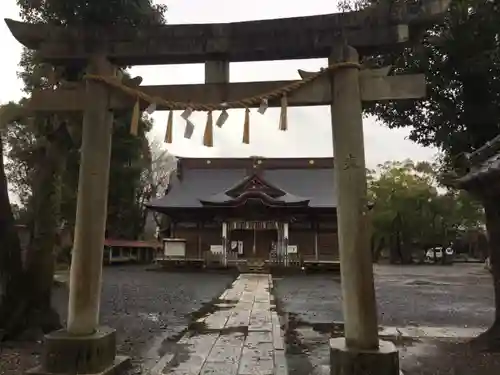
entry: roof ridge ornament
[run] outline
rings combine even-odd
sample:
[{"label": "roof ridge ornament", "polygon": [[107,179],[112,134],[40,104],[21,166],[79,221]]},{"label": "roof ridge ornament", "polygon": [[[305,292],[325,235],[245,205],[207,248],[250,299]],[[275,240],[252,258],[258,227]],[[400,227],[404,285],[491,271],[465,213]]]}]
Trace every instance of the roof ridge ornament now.
[{"label": "roof ridge ornament", "polygon": [[[283,196],[287,194],[287,192],[276,186],[270,183],[266,180],[257,172],[253,172],[247,176],[233,186],[224,191],[224,194],[233,197],[233,198],[242,194],[249,189],[252,191],[256,191],[258,189],[267,188],[271,191],[272,195],[278,197]],[[244,191],[240,192],[241,188]]]}]

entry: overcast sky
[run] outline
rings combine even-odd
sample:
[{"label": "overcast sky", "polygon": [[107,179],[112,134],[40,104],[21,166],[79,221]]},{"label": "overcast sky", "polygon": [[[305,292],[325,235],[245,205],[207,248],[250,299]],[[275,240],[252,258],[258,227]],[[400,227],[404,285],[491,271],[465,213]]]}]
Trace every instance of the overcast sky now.
[{"label": "overcast sky", "polygon": [[[330,114],[329,107],[289,108],[288,132],[278,131],[279,109],[270,109],[262,116],[252,110],[250,145],[241,144],[243,125],[243,111],[231,110],[229,119],[222,129],[215,128],[213,149],[202,146],[202,139],[206,116],[195,114],[194,121],[197,126],[191,140],[183,139],[184,123],[177,112],[174,121],[174,143],[167,147],[174,154],[180,156],[238,157],[254,155],[273,157],[310,157],[333,156]],[[323,14],[336,12],[336,1],[322,0],[309,0],[305,3],[280,1],[254,0],[247,2],[231,0],[162,0],[170,7],[167,16],[169,24],[227,22]],[[399,160],[410,158],[417,160],[431,160],[436,153],[435,149],[421,147],[407,139],[409,131],[404,129],[390,130],[370,117],[364,121],[366,159],[369,168],[389,160]],[[298,79],[297,69],[316,70],[326,65],[325,59],[246,63],[232,63],[230,73],[232,82]],[[0,64],[0,103],[19,99],[22,95],[20,82],[16,76],[21,47],[14,39],[2,21],[0,27],[0,44],[3,54]],[[145,85],[162,84],[202,83],[204,79],[203,64],[193,64],[132,68],[132,74],[143,76]],[[153,115],[155,122],[151,137],[162,138],[165,132],[167,112],[158,112]],[[19,19],[18,11],[15,0],[1,0],[0,5],[0,16]]]}]

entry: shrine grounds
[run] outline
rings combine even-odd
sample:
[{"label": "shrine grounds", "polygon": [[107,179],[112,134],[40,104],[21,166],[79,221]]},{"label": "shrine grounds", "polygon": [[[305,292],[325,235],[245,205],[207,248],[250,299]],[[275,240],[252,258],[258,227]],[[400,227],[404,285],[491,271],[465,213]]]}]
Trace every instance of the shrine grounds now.
[{"label": "shrine grounds", "polygon": [[[479,264],[456,264],[452,266],[375,266],[375,282],[378,308],[381,339],[393,341],[400,350],[401,370],[408,375],[438,375],[443,374],[463,375],[478,374],[491,375],[500,373],[500,355],[471,353],[467,340],[487,328],[493,320],[494,313],[493,288],[490,274]],[[280,308],[288,323],[286,331],[289,374],[329,374],[329,356],[328,337],[343,335],[341,297],[341,286],[338,277],[317,276],[289,277],[274,280],[275,292],[279,299]]]},{"label": "shrine grounds", "polygon": [[[456,264],[452,266],[375,266],[377,296],[381,334],[400,348],[401,366],[404,374],[417,375],[456,374],[500,374],[500,356],[472,353],[467,344],[467,339],[488,327],[493,317],[493,296],[490,275],[478,264]],[[103,288],[101,310],[101,323],[116,328],[119,341],[119,352],[133,357],[132,373],[145,373],[153,367],[162,356],[176,350],[176,342],[191,323],[204,314],[214,312],[213,303],[234,279],[234,275],[210,273],[178,273],[150,272],[139,266],[104,267]],[[338,276],[318,275],[275,277],[273,292],[284,327],[289,374],[329,374],[328,337],[342,335],[341,287]],[[36,364],[41,350],[41,344],[7,343],[0,351],[0,374],[18,375]],[[54,303],[64,319],[66,314],[67,286],[57,286],[54,293]]]}]

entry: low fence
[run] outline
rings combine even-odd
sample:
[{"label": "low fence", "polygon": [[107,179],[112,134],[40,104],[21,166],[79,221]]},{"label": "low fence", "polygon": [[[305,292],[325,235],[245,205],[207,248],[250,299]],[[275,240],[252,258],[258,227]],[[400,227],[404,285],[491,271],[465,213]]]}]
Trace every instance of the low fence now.
[{"label": "low fence", "polygon": [[[219,266],[235,267],[257,259],[243,257],[234,252],[228,252],[225,256],[223,252],[218,252],[204,251],[201,258],[195,258],[184,256],[163,256],[157,259],[157,262],[164,263],[201,263],[208,267],[221,267]],[[262,261],[270,267],[282,267],[299,268],[316,264],[339,264],[338,259],[334,256],[322,256],[317,258],[314,256],[302,256],[296,253],[286,254],[278,254],[272,251],[267,259],[262,259]]]},{"label": "low fence", "polygon": [[135,263],[143,263],[145,264],[154,262],[161,250],[153,246],[139,246],[135,245],[131,246],[110,246],[108,245],[104,247],[103,258],[103,264],[111,265],[112,264]]},{"label": "low fence", "polygon": [[214,253],[210,251],[206,251],[204,254],[204,260],[206,264],[217,264],[215,263],[222,265],[226,262],[229,265],[236,263],[242,260],[238,258],[238,253],[228,252],[224,257],[224,253],[220,252]]},{"label": "low fence", "polygon": [[269,261],[270,266],[279,267],[302,267],[302,260],[299,254],[278,254],[271,251],[269,258],[268,263]]}]

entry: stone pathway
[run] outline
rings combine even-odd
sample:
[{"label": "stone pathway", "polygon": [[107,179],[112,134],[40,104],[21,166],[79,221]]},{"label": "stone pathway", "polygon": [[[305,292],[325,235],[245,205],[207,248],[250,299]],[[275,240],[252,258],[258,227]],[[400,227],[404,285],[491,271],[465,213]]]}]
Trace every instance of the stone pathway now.
[{"label": "stone pathway", "polygon": [[424,326],[390,327],[385,326],[380,328],[379,335],[382,337],[393,337],[412,338],[417,339],[422,338],[441,339],[469,339],[477,336],[486,330],[485,328],[461,327],[428,327]]},{"label": "stone pathway", "polygon": [[152,371],[153,374],[166,375],[207,375],[211,374],[232,375],[288,375],[285,354],[284,335],[280,327],[280,323],[270,291],[272,287],[272,279],[270,275],[256,274],[241,274],[235,281],[219,298],[221,303],[217,305],[218,310],[197,321],[200,329],[195,332],[189,332],[177,342],[179,348],[183,348],[183,354],[169,354],[162,358]]}]

